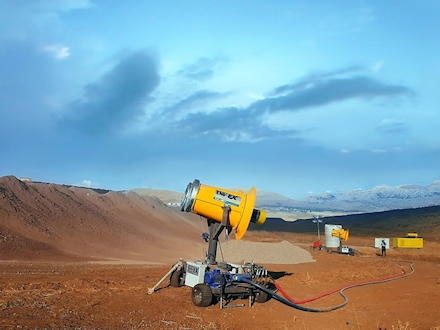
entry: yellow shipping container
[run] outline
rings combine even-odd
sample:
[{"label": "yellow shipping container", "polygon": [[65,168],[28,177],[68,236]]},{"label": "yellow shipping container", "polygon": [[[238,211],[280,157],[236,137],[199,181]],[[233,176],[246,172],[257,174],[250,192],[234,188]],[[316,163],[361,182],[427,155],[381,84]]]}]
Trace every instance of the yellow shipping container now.
[{"label": "yellow shipping container", "polygon": [[394,238],[393,240],[393,244],[394,248],[423,248],[423,238]]}]

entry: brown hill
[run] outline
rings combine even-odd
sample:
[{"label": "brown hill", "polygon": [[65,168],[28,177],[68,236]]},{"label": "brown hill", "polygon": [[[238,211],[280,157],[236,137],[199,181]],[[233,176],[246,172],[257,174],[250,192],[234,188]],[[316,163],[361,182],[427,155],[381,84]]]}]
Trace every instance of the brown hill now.
[{"label": "brown hill", "polygon": [[12,176],[0,177],[0,260],[119,260],[168,263],[175,261],[180,257],[193,259],[200,258],[200,217],[165,206],[160,200],[146,196],[142,197],[133,192],[104,191],[46,183],[23,182]]}]

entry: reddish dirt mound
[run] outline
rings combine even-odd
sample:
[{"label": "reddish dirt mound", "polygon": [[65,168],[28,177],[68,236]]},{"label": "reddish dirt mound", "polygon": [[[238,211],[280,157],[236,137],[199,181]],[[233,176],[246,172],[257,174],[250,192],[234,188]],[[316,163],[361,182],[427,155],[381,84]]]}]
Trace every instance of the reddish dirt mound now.
[{"label": "reddish dirt mound", "polygon": [[190,214],[174,211],[158,200],[150,197],[141,197],[134,193],[113,192],[99,193],[92,189],[42,183],[25,183],[12,176],[0,177],[0,239],[2,251],[1,259],[6,260],[127,260],[149,262],[169,262],[176,259],[175,250],[179,251],[181,257],[193,257],[200,253],[200,229],[198,221],[193,221]]}]

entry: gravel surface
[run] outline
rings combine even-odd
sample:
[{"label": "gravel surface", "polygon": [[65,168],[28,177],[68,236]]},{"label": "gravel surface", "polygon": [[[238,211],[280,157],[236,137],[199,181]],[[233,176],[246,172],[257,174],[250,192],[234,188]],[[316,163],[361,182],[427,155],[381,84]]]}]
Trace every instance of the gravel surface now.
[{"label": "gravel surface", "polygon": [[244,260],[246,262],[251,262],[253,259],[255,263],[263,264],[293,264],[315,262],[310,253],[306,250],[290,243],[291,242],[283,241],[278,243],[260,242],[254,242],[242,240],[229,240],[221,244],[218,250],[217,257],[217,261],[222,261],[222,250],[225,261],[236,263],[240,263]]}]

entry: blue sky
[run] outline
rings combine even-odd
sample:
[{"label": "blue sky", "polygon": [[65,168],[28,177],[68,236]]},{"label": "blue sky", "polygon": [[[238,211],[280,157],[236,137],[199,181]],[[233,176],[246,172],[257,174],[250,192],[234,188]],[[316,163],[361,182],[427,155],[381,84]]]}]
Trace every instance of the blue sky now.
[{"label": "blue sky", "polygon": [[196,178],[208,185],[273,191],[293,198],[313,194],[371,188],[377,185],[430,184],[440,178],[440,97],[438,80],[440,76],[440,1],[415,1],[218,1],[14,0],[0,0],[0,176],[30,177],[36,181],[83,185],[119,190],[141,187],[184,191],[186,184]]}]

